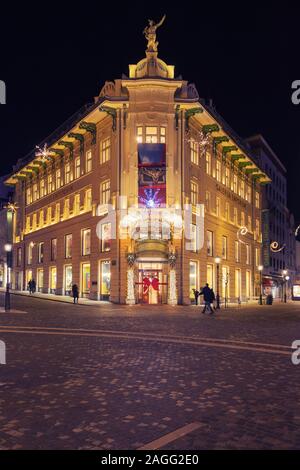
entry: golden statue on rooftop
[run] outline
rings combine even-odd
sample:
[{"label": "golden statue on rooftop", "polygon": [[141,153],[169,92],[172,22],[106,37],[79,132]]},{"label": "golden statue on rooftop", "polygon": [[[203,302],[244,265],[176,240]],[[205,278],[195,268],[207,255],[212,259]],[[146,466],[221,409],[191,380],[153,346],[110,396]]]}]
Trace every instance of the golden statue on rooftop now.
[{"label": "golden statue on rooftop", "polygon": [[145,27],[145,28],[143,32],[148,42],[147,47],[147,51],[152,52],[157,52],[158,41],[156,41],[156,31],[163,23],[166,17],[166,15],[164,15],[160,21],[156,24],[153,20],[149,19],[148,21],[149,25]]}]

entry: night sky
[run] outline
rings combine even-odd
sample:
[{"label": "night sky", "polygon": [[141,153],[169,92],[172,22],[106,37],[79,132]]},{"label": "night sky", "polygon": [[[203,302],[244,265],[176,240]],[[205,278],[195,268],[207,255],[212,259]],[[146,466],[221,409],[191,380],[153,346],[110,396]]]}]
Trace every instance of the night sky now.
[{"label": "night sky", "polygon": [[289,206],[300,223],[299,187],[300,159],[300,106],[293,105],[291,99],[291,83],[300,78],[299,40],[300,10],[291,7],[255,7],[252,2],[231,6],[227,3],[221,8],[214,1],[210,7],[204,2],[159,3],[129,2],[121,7],[115,2],[103,3],[99,1],[66,5],[40,2],[38,7],[21,7],[14,2],[14,11],[1,11],[0,52],[0,79],[7,83],[7,105],[0,105],[0,132],[1,174],[7,174],[18,158],[22,158],[84,104],[93,101],[93,97],[98,95],[105,81],[121,77],[122,73],[128,74],[128,63],[135,63],[145,56],[146,42],[142,34],[148,18],[159,20],[164,13],[168,14],[165,23],[158,31],[159,56],[168,63],[175,65],[175,75],[195,83],[201,97],[212,98],[217,110],[241,137],[261,132],[287,168]]}]

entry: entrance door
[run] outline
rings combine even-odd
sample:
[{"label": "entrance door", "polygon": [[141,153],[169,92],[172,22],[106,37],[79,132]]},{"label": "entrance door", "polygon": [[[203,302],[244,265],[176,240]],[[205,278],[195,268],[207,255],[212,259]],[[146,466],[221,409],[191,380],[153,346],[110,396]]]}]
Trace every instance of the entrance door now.
[{"label": "entrance door", "polygon": [[81,280],[82,282],[82,297],[88,297],[90,292],[90,264],[88,263],[83,263],[82,266]]},{"label": "entrance door", "polygon": [[162,264],[160,263],[141,263],[139,266],[139,270],[138,291],[139,302],[145,304],[158,304],[165,303],[166,301],[167,284],[166,280],[167,276],[163,273]]}]

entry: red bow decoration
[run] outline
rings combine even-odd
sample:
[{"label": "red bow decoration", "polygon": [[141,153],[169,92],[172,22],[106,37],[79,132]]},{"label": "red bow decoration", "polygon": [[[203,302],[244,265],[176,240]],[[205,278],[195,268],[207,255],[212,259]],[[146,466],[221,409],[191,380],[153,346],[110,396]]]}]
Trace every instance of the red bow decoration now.
[{"label": "red bow decoration", "polygon": [[143,289],[144,293],[146,293],[151,285],[152,285],[153,289],[157,291],[158,291],[159,287],[159,282],[158,278],[153,278],[152,281],[147,277],[146,276],[143,280]]}]

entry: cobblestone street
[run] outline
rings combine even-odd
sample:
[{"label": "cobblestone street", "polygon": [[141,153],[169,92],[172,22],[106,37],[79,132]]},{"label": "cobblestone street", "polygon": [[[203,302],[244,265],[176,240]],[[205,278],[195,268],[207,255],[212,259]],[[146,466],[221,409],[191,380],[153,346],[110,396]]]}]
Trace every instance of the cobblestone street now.
[{"label": "cobblestone street", "polygon": [[291,363],[291,343],[300,337],[300,304],[276,304],[272,306],[245,306],[220,310],[215,316],[201,315],[201,307],[129,307],[107,304],[99,306],[77,305],[12,295],[12,305],[16,313],[0,313],[0,339],[6,343],[6,365],[0,365],[0,449],[138,449],[143,447],[169,449],[300,449],[300,367]]}]

